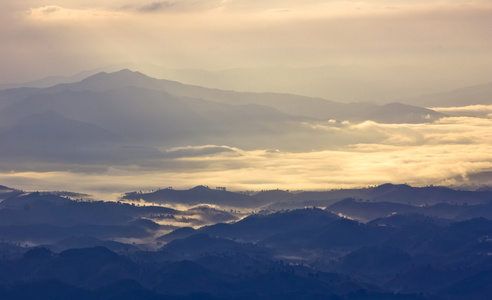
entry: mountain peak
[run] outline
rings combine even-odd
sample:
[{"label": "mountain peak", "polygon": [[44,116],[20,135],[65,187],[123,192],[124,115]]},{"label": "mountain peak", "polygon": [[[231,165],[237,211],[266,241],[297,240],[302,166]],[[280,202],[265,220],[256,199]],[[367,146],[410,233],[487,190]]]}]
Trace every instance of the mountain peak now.
[{"label": "mountain peak", "polygon": [[131,69],[126,68],[118,71],[112,72],[102,72],[98,74],[105,74],[109,76],[120,78],[133,78],[131,79],[140,78],[152,78],[140,72],[131,70]]},{"label": "mountain peak", "polygon": [[100,72],[84,79],[81,82],[93,81],[95,79],[109,79],[107,78],[114,79],[123,79],[127,80],[131,79],[135,80],[136,79],[146,78],[150,79],[151,77],[137,71],[133,71],[129,69],[121,69],[121,70],[113,72]]},{"label": "mountain peak", "polygon": [[133,74],[137,73],[139,74],[143,74],[137,71],[133,71],[128,68],[123,68],[125,69],[122,69],[118,71],[112,72],[114,74],[122,73],[127,74],[125,73]]},{"label": "mountain peak", "polygon": [[205,191],[212,190],[208,187],[203,185],[199,185],[197,186],[192,188],[189,190],[198,191]]},{"label": "mountain peak", "polygon": [[134,86],[152,89],[160,89],[159,81],[144,74],[137,71],[133,71],[129,69],[122,69],[122,70],[110,73],[102,72],[96,74],[88,77],[77,83],[69,84],[70,90],[81,90],[104,91]]}]

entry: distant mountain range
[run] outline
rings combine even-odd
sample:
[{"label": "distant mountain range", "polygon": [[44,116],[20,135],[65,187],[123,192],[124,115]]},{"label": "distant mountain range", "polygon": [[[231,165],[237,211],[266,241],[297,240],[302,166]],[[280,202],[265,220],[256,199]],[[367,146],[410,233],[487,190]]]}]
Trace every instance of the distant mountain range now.
[{"label": "distant mountain range", "polygon": [[[420,95],[434,94],[462,86],[464,81],[468,85],[474,82],[480,82],[485,78],[490,78],[490,72],[484,69],[479,76],[476,69],[470,70],[461,70],[450,77],[436,78],[433,74],[433,70],[420,67],[411,68],[404,66],[371,67],[353,64],[347,65],[328,65],[313,67],[295,68],[283,65],[255,68],[240,68],[216,70],[190,69],[168,69],[153,65],[129,62],[125,64],[113,65],[84,71],[71,76],[52,76],[29,82],[13,84],[1,84],[0,89],[27,87],[44,88],[61,83],[72,83],[101,72],[111,73],[126,68],[137,70],[154,78],[164,78],[188,84],[228,90],[284,93],[309,96],[343,102],[357,102],[388,103],[406,97],[416,98]],[[427,107],[425,104],[410,104]]]},{"label": "distant mountain range", "polygon": [[179,146],[222,145],[234,146],[244,149],[283,149],[290,150],[311,149],[314,142],[318,147],[331,142],[328,133],[316,132],[307,125],[330,120],[357,122],[368,120],[383,123],[410,123],[431,122],[445,116],[440,113],[424,108],[396,103],[381,106],[367,103],[339,103],[321,99],[284,94],[262,93],[240,93],[186,85],[171,81],[154,79],[140,73],[127,70],[122,70],[114,73],[99,73],[74,83],[59,84],[48,88],[19,88],[0,91],[0,150],[12,160],[27,160],[91,162],[128,163],[137,158],[161,158],[166,155],[161,150]]},{"label": "distant mountain range", "polygon": [[408,99],[402,100],[403,103],[416,105],[433,108],[434,107],[459,107],[473,105],[492,105],[492,83],[489,84],[477,85],[457,89],[447,92],[425,95]]},{"label": "distant mountain range", "polygon": [[309,191],[291,192],[279,190],[264,191],[251,195],[237,193],[200,186],[187,190],[164,189],[148,193],[128,192],[122,198],[123,200],[138,201],[142,200],[147,202],[172,205],[177,203],[189,205],[206,204],[230,207],[237,207],[272,210],[283,209],[295,209],[310,206],[327,207],[339,201],[347,199],[358,199],[353,203],[379,203],[390,202],[395,204],[395,208],[407,205],[415,207],[445,203],[451,205],[472,205],[489,204],[492,200],[492,191],[488,190],[478,191],[465,191],[436,186],[420,187],[413,187],[403,184],[398,185],[390,184],[384,184],[379,186],[357,189],[345,189],[325,191]]}]

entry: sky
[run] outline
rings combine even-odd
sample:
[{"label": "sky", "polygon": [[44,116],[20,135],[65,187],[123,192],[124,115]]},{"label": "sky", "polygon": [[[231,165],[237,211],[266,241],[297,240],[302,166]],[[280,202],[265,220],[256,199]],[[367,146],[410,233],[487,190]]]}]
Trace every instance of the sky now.
[{"label": "sky", "polygon": [[[329,97],[337,97],[344,101],[363,100],[363,95],[343,96],[350,93],[352,82],[359,84],[370,101],[378,97],[395,97],[402,92],[428,93],[488,82],[492,75],[492,2],[485,0],[380,0],[363,1],[311,0],[306,1],[280,0],[255,1],[241,0],[172,0],[164,1],[100,0],[68,1],[20,0],[0,2],[0,66],[0,84],[24,82],[54,75],[72,75],[79,72],[111,65],[156,66],[171,69],[227,70],[241,68],[260,68],[246,82],[233,86],[238,89],[268,90],[268,85],[276,92],[286,91]],[[256,80],[263,67],[286,66],[292,68],[310,68],[309,72],[316,74],[316,68],[325,67],[325,77],[336,82],[331,88],[338,92],[316,91],[322,83],[308,89],[292,89],[293,75],[281,70],[260,81]],[[203,80],[193,80],[184,76],[177,78],[192,83],[209,83],[225,89],[225,84]],[[383,83],[388,81],[400,89],[385,95]],[[370,94],[371,88],[363,84],[376,86],[378,93]]]},{"label": "sky", "polygon": [[[492,82],[492,0],[325,0],[296,1],[292,0],[183,0],[176,1],[94,0],[18,0],[0,2],[0,84],[24,82],[57,75],[69,76],[87,70],[129,65],[158,77],[164,74],[180,81],[240,90],[285,92],[324,97],[337,101],[391,100]],[[334,127],[329,124],[307,124],[320,132],[330,132],[336,141],[346,141],[333,148],[300,153],[278,152],[267,149],[246,150],[224,145],[206,145],[161,151],[201,151],[206,148],[222,147],[228,151],[178,158],[165,171],[127,166],[109,167],[102,173],[90,170],[79,172],[56,170],[40,172],[26,170],[15,172],[0,171],[0,184],[32,190],[62,189],[106,195],[142,188],[152,189],[169,186],[189,188],[199,184],[226,186],[234,190],[263,189],[324,189],[367,186],[389,182],[421,186],[429,184],[457,185],[471,183],[470,176],[492,171],[491,130],[492,110],[490,106],[471,106],[467,108],[441,108],[441,112],[453,115],[432,124],[379,124],[371,121]],[[202,70],[206,72],[171,72],[178,69]],[[480,112],[480,118],[468,116],[469,111]],[[233,76],[227,83],[221,79]]]}]

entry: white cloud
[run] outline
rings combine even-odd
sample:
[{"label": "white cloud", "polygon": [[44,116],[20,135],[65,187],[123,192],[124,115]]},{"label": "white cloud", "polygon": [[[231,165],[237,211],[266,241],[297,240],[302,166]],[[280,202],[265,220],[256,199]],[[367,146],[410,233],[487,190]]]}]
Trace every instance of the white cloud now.
[{"label": "white cloud", "polygon": [[433,110],[450,115],[463,116],[463,115],[468,116],[480,117],[491,118],[492,116],[492,105],[469,105],[471,106],[455,107],[440,107],[432,108]]}]

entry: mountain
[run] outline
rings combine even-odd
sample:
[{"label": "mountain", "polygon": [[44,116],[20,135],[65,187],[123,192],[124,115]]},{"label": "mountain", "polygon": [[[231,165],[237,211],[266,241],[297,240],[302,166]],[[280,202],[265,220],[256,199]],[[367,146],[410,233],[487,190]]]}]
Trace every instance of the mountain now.
[{"label": "mountain", "polygon": [[[249,105],[235,106],[196,99],[180,99],[163,92],[134,86],[122,87],[114,90],[100,91],[96,86],[95,91],[84,90],[85,84],[81,86],[76,85],[76,91],[64,90],[59,92],[29,97],[2,110],[4,117],[2,122],[11,122],[18,121],[31,115],[45,112],[51,110],[76,120],[93,123],[134,141],[147,141],[156,138],[164,139],[170,141],[195,137],[201,134],[247,133],[255,129],[271,130],[264,127],[260,122],[283,122],[292,121],[296,119],[277,112],[271,108],[257,105]],[[223,124],[229,124],[230,128],[223,128]],[[251,122],[249,127],[244,126],[246,122]]]},{"label": "mountain", "polygon": [[287,152],[301,152],[326,149],[360,142],[356,136],[340,134],[339,128],[351,125],[344,121],[361,122],[368,120],[383,123],[428,123],[443,117],[441,113],[418,107],[394,103],[382,106],[366,103],[339,103],[322,99],[286,94],[237,92],[212,89],[152,78],[140,73],[125,69],[114,73],[99,73],[77,82],[65,83],[45,88],[19,88],[0,91],[0,150],[5,158],[4,169],[14,171],[59,171],[64,170],[81,171],[105,170],[115,166],[149,167],[155,170],[170,167],[195,167],[203,163],[180,159],[228,152],[232,156],[241,157],[241,150],[277,150]]},{"label": "mountain", "polygon": [[14,126],[0,134],[0,149],[3,149],[3,154],[14,160],[20,159],[33,158],[44,160],[50,160],[58,162],[65,160],[71,162],[78,159],[106,160],[111,158],[115,152],[123,156],[126,150],[122,146],[125,139],[99,126],[89,123],[69,119],[58,113],[51,111],[35,114],[20,120]]},{"label": "mountain", "polygon": [[[258,135],[262,132],[272,134],[295,130],[301,132],[306,131],[296,122],[335,120],[363,121],[371,118],[379,122],[428,122],[444,116],[436,112],[416,107],[399,105],[396,110],[393,105],[383,107],[365,103],[339,103],[323,99],[284,94],[264,93],[243,93],[198,87],[171,81],[151,78],[141,73],[128,70],[122,70],[114,73],[100,73],[86,78],[78,82],[61,84],[46,88],[21,88],[0,91],[0,128],[6,129],[18,122],[33,115],[54,111],[68,118],[82,122],[92,123],[123,137],[136,140],[167,139],[171,141],[197,139],[205,134],[216,137],[210,141],[218,141],[217,135]],[[383,116],[388,113],[393,115],[391,120]]]},{"label": "mountain", "polygon": [[270,256],[270,251],[263,247],[259,247],[253,244],[247,243],[239,243],[232,240],[216,237],[211,237],[206,234],[198,233],[182,239],[177,239],[170,242],[160,249],[166,259],[171,260],[182,260],[184,259],[193,260],[205,255],[220,255],[226,253],[243,253],[252,256]]},{"label": "mountain", "polygon": [[433,186],[421,187],[413,187],[403,184],[398,185],[388,184],[384,184],[368,190],[367,199],[377,199],[380,201],[384,199],[391,202],[416,205],[435,204],[440,203],[463,204],[476,204],[489,203],[492,198],[492,193],[485,191],[474,191],[456,190],[446,187]]},{"label": "mountain", "polygon": [[[189,205],[207,204],[229,207],[263,209],[272,211],[286,209],[295,209],[307,207],[331,207],[335,213],[346,213],[351,216],[351,209],[355,218],[365,220],[385,216],[394,212],[407,213],[417,211],[423,213],[452,219],[457,218],[461,219],[460,214],[467,215],[471,217],[487,216],[491,214],[488,207],[492,200],[492,192],[488,190],[476,191],[457,190],[441,186],[414,187],[407,185],[384,184],[379,186],[357,189],[347,189],[324,191],[312,191],[290,192],[278,190],[264,191],[253,194],[249,194],[227,191],[200,186],[187,190],[177,190],[170,188],[154,191],[149,193],[135,192],[126,192],[121,199],[133,201],[143,200],[147,202],[173,205],[177,203]],[[424,205],[428,207],[415,208]],[[360,210],[360,216],[355,212]]]},{"label": "mountain", "polygon": [[261,203],[265,203],[276,202],[284,200],[293,197],[291,196],[295,195],[287,191],[279,190],[269,190],[265,191],[262,191],[251,196],[257,201],[261,201]]},{"label": "mountain", "polygon": [[296,193],[283,199],[269,205],[270,209],[291,208],[299,208],[309,206],[329,206],[339,201],[344,200],[349,198],[374,202],[388,202],[412,205],[413,206],[438,204],[443,203],[465,205],[472,205],[487,204],[492,201],[492,192],[487,190],[477,191],[456,190],[451,188],[438,186],[414,187],[404,184],[384,184],[379,186],[357,189],[345,189],[326,191],[309,191]]},{"label": "mountain", "polygon": [[108,142],[108,143],[123,142],[123,138],[113,134],[102,128],[89,123],[69,119],[58,113],[52,111],[48,111],[40,114],[31,115],[31,117],[20,120],[14,127],[2,134],[2,139],[7,139],[11,142],[16,142],[15,138],[20,142],[25,142],[32,141],[35,143],[42,139],[48,143],[58,142],[59,139],[68,144],[72,144],[77,147],[83,144],[101,143]]},{"label": "mountain", "polygon": [[[35,192],[14,195],[0,202],[0,238],[4,241],[20,243],[45,244],[49,245],[54,244],[61,240],[76,236],[90,236],[102,240],[109,240],[117,238],[133,238],[137,239],[151,237],[158,232],[161,234],[177,227],[171,226],[159,225],[147,219],[164,215],[178,215],[182,212],[164,207],[138,206],[113,202],[104,202],[100,201],[86,202],[74,201],[67,198],[49,194]],[[86,241],[88,246],[93,245],[95,241],[79,239],[79,246],[83,246]]]},{"label": "mountain", "polygon": [[[151,79],[138,75],[138,86],[153,89],[163,90],[173,95],[180,97],[203,99],[220,103],[237,105],[254,104],[262,105],[271,107],[277,110],[290,115],[298,115],[323,120],[336,119],[340,120],[359,121],[372,120],[386,123],[391,120],[385,119],[384,114],[389,112],[393,114],[392,122],[404,123],[410,118],[413,123],[417,123],[428,122],[440,118],[444,115],[431,110],[427,110],[409,105],[401,105],[397,107],[400,109],[393,109],[397,104],[386,105],[382,107],[377,105],[366,103],[341,103],[319,98],[301,96],[289,94],[275,93],[258,93],[226,91],[222,90],[205,88],[197,86],[186,85],[171,81]],[[87,80],[86,84],[97,88],[100,86],[117,86],[129,81],[128,74],[121,74],[117,82],[112,81],[106,81],[106,78],[102,79],[99,73],[96,82],[105,82],[105,84],[90,84],[94,80]],[[123,72],[128,73],[128,69],[119,72]]]},{"label": "mountain", "polygon": [[[183,201],[198,201],[201,195],[211,203],[216,198],[266,202],[285,198],[308,197],[306,201],[328,201],[326,197],[336,197],[350,193],[373,198],[369,201],[345,199],[324,209],[308,208],[244,215],[232,211],[227,213],[203,204],[182,212],[165,207],[145,206],[97,201],[87,202],[75,201],[49,193],[10,193],[16,189],[0,186],[8,195],[0,204],[0,295],[1,299],[36,298],[114,299],[118,297],[160,299],[321,299],[361,300],[366,299],[490,299],[490,271],[492,267],[492,220],[482,217],[459,220],[470,209],[469,217],[481,210],[487,214],[489,204],[471,204],[485,194],[458,191],[436,187],[414,188],[404,185],[385,185],[371,188],[323,192],[308,192],[266,191],[253,195],[214,190],[201,186],[185,191],[165,190],[167,197]],[[211,222],[224,222],[195,228],[183,227],[169,233],[170,228],[153,221],[183,217],[198,218],[199,215]],[[442,203],[421,206],[402,203],[396,197],[407,194],[422,198],[431,203],[449,196],[452,201],[471,201],[466,205]],[[377,218],[364,224],[332,213],[346,214],[351,213],[365,219]],[[453,215],[453,220],[441,219],[439,215]],[[29,247],[44,242],[46,247]],[[134,193],[135,198],[146,194]]]},{"label": "mountain", "polygon": [[6,199],[12,198],[17,196],[23,193],[23,191],[7,187],[7,186],[0,185],[0,202]]},{"label": "mountain", "polygon": [[[120,256],[113,252],[103,247],[92,247],[94,248],[74,249],[66,250],[60,253],[56,256],[46,256],[41,258],[33,257],[30,252],[36,251],[36,248],[25,254],[24,259],[21,263],[25,264],[28,269],[31,269],[27,277],[56,279],[66,283],[82,287],[93,288],[101,287],[120,280],[130,278],[136,273],[138,266],[134,263],[125,257]],[[34,264],[29,262],[34,260]]]},{"label": "mountain", "polygon": [[212,237],[218,237],[228,239],[245,243],[261,241],[280,233],[292,236],[292,234],[306,230],[317,230],[335,221],[338,217],[328,212],[318,209],[302,209],[288,212],[278,212],[264,215],[260,214],[251,215],[245,218],[232,223],[220,223],[202,227],[196,230],[189,228],[181,228],[158,238],[158,240],[168,242],[181,239],[184,239],[197,234],[205,234]]},{"label": "mountain", "polygon": [[336,269],[344,273],[357,274],[358,278],[368,279],[373,282],[383,282],[392,278],[402,270],[408,268],[411,264],[412,259],[409,254],[395,247],[383,246],[368,246],[356,250],[343,257]]},{"label": "mountain", "polygon": [[[287,94],[273,93],[259,93],[237,92],[206,88],[197,86],[187,85],[172,81],[151,78],[141,73],[125,69],[114,73],[99,73],[75,83],[62,84],[42,89],[19,89],[0,91],[0,102],[7,102],[17,94],[23,94],[17,98],[36,97],[40,95],[55,95],[63,92],[70,93],[87,91],[96,92],[107,92],[132,87],[137,87],[143,90],[159,91],[175,97],[207,100],[224,104],[237,105],[254,104],[271,107],[286,114],[295,115],[324,120],[333,119],[363,121],[372,115],[376,118],[383,113],[380,106],[367,103],[339,103],[320,98],[307,97]],[[394,109],[390,112],[396,115],[401,114],[405,115],[410,113],[416,116],[421,114],[422,109],[408,105],[400,105],[399,110]],[[428,115],[437,118],[443,115],[430,110],[425,110],[424,117]],[[429,118],[422,118],[419,122],[428,122]],[[396,105],[392,103],[389,107]]]},{"label": "mountain", "polygon": [[363,202],[348,198],[344,200],[335,203],[326,208],[326,210],[336,214],[340,214],[347,217],[365,222],[373,220],[380,217],[386,217],[396,213],[403,214],[419,211],[417,207],[411,205],[388,202]]},{"label": "mountain", "polygon": [[424,108],[414,106],[406,104],[396,103],[390,103],[377,108],[370,112],[365,116],[365,119],[375,121],[379,123],[408,123],[410,124],[415,123],[432,122],[437,120],[445,116],[444,114],[438,113],[432,110]]},{"label": "mountain", "polygon": [[408,104],[417,105],[425,107],[459,107],[473,105],[492,105],[492,82],[487,84],[471,86],[453,90],[448,92],[426,95],[414,98],[406,99],[401,101]]},{"label": "mountain", "polygon": [[196,231],[196,233],[204,233],[212,236],[216,236],[231,239],[235,239],[244,242],[253,242],[265,239],[273,235],[281,233],[286,234],[290,234],[304,230],[316,230],[333,222],[339,218],[336,215],[319,209],[301,209],[287,212],[278,212],[265,215],[259,214],[251,215],[234,223],[227,224],[223,223],[203,227]]},{"label": "mountain", "polygon": [[448,299],[454,300],[455,299],[487,299],[492,291],[492,270],[485,270],[477,274],[472,275],[468,277],[458,281],[453,284],[446,287],[441,290],[441,294]]},{"label": "mountain", "polygon": [[[67,198],[53,195],[45,195],[38,192],[28,193],[9,198],[0,202],[0,225],[41,224],[45,223],[49,224],[66,226],[84,223],[102,225],[121,225],[141,217],[147,217],[153,214],[177,214],[180,212],[170,208],[150,206],[141,207],[133,205],[113,202],[94,201],[90,202],[84,202],[74,201]],[[142,224],[131,224],[140,226]]]},{"label": "mountain", "polygon": [[51,245],[46,245],[44,246],[54,252],[58,253],[70,249],[76,249],[94,247],[104,247],[114,252],[119,253],[127,253],[130,251],[137,251],[139,250],[136,246],[110,240],[101,240],[93,237],[87,236],[73,236],[61,240]]},{"label": "mountain", "polygon": [[184,227],[177,229],[165,235],[161,236],[157,238],[158,241],[162,241],[167,243],[171,241],[176,239],[180,239],[188,237],[194,234],[196,230],[194,228],[190,227]]},{"label": "mountain", "polygon": [[[5,144],[9,144],[10,138],[15,136],[18,127],[27,120],[34,119],[38,120],[37,127],[50,129],[50,124],[39,124],[42,120],[38,116],[52,111],[61,115],[72,122],[90,123],[94,126],[121,137],[125,140],[124,148],[113,152],[126,157],[125,153],[134,154],[140,158],[159,157],[156,147],[172,148],[177,146],[227,144],[240,147],[255,149],[260,146],[265,148],[292,147],[298,145],[292,141],[291,131],[298,135],[309,130],[300,123],[308,118],[288,115],[268,106],[252,103],[241,105],[224,104],[202,99],[177,97],[161,90],[160,81],[141,74],[128,71],[122,71],[112,74],[98,74],[77,83],[58,85],[47,89],[35,90],[29,95],[14,100],[10,99],[11,90],[0,92],[0,102],[6,103],[0,111],[0,128],[4,128]],[[97,134],[87,136],[81,132],[73,136],[75,140],[87,138],[97,139]],[[270,139],[270,135],[278,135],[278,140]],[[52,145],[63,151],[63,145]],[[32,144],[40,144],[37,140],[32,139]],[[107,139],[108,144],[114,145],[111,139]],[[20,147],[10,146],[15,149]]]},{"label": "mountain", "polygon": [[68,76],[50,76],[35,80],[27,82],[20,83],[2,84],[0,86],[0,90],[13,89],[26,87],[33,88],[47,88],[59,84],[77,82],[95,74],[105,71],[111,70],[112,72],[122,69],[120,68],[108,67],[110,68],[99,68],[80,72],[74,75]]},{"label": "mountain", "polygon": [[334,203],[325,209],[331,212],[364,222],[367,222],[375,219],[397,214],[418,214],[451,220],[463,220],[480,217],[492,218],[492,206],[490,203],[470,205],[466,203],[460,205],[456,204],[441,203],[425,205],[413,205],[382,201],[380,202],[357,201],[353,199],[347,199]]},{"label": "mountain", "polygon": [[[311,298],[332,295],[344,295],[364,288],[373,291],[379,289],[358,282],[342,274],[320,272],[301,266],[292,266],[270,260],[239,255],[209,256],[201,257],[197,262],[186,260],[174,262],[161,262],[148,265],[135,262],[102,247],[93,247],[81,249],[72,249],[56,254],[46,249],[36,248],[28,251],[21,260],[1,261],[0,277],[4,276],[6,271],[10,271],[10,283],[16,283],[6,288],[0,287],[0,296],[7,295],[17,296],[26,294],[11,288],[31,287],[30,291],[39,291],[43,295],[56,298],[79,292],[77,299],[121,299],[108,297],[111,295],[122,295],[121,291],[126,291],[136,296],[129,299],[150,297],[150,299],[244,299],[248,298],[261,299],[297,299],[301,296]],[[227,274],[213,268],[204,267],[214,261],[218,263],[231,262],[233,267],[238,264],[248,264],[251,268],[234,268],[232,273]],[[46,289],[39,289],[43,283]],[[83,295],[88,298],[78,298]],[[388,292],[387,296],[393,295]]]},{"label": "mountain", "polygon": [[143,200],[149,202],[165,204],[181,204],[193,206],[199,204],[208,204],[219,205],[223,207],[247,207],[254,208],[259,206],[262,202],[254,201],[255,199],[246,195],[222,190],[213,189],[203,186],[198,186],[188,190],[176,190],[168,188],[149,193],[144,193],[130,192],[125,194],[121,199],[130,200]]}]

